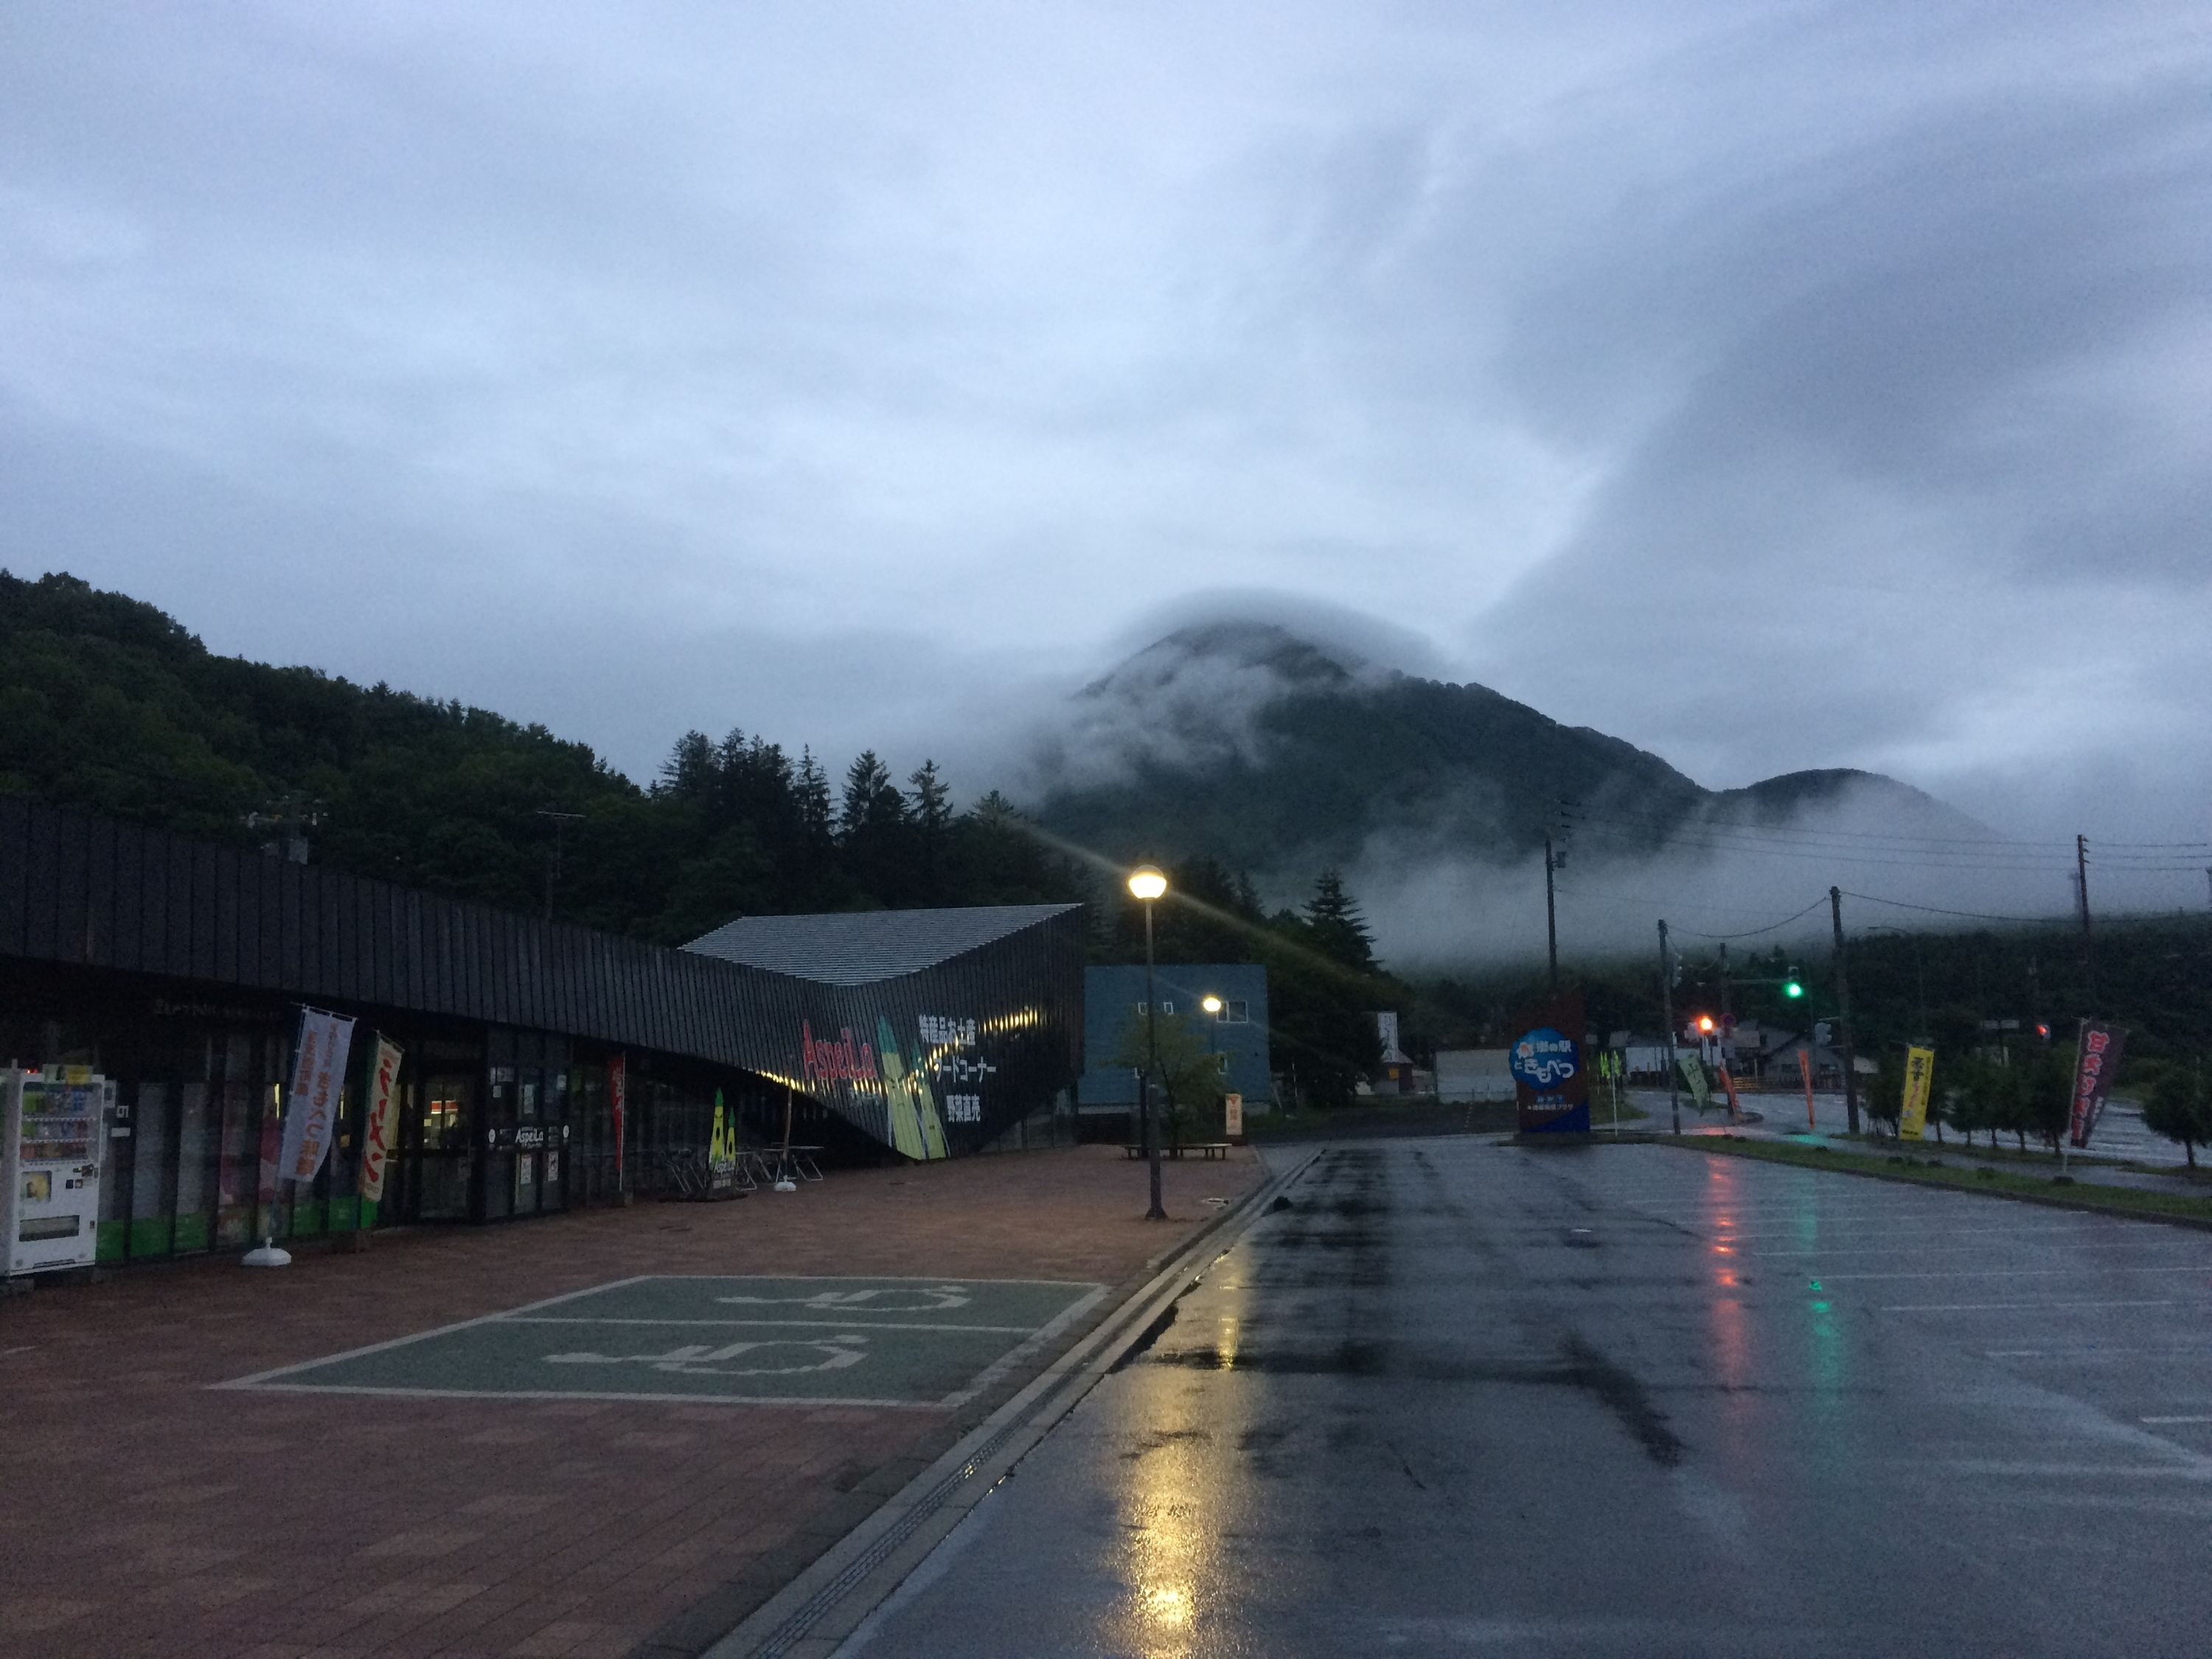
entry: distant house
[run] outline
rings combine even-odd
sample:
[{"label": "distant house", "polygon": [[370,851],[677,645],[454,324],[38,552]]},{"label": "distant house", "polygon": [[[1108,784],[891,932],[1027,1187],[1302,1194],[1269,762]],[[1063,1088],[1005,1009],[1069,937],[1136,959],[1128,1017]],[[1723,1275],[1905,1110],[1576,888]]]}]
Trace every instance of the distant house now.
[{"label": "distant house", "polygon": [[[1161,1019],[1189,1018],[1200,1023],[1222,1064],[1225,1091],[1243,1095],[1248,1113],[1266,1112],[1273,1100],[1267,970],[1258,964],[1174,964],[1158,967],[1153,980]],[[1146,1012],[1146,969],[1139,966],[1087,967],[1085,983],[1085,1069],[1078,1086],[1078,1114],[1085,1118],[1126,1117],[1134,1111],[1138,1100],[1134,1072],[1112,1060],[1133,1025],[1140,1034]],[[1208,1016],[1202,1006],[1209,995],[1220,1000],[1219,1012]]]},{"label": "distant house", "polygon": [[[1808,1054],[1813,1066],[1814,1088],[1819,1091],[1839,1091],[1843,1088],[1844,1066],[1840,1049],[1800,1035],[1784,1035],[1762,1054],[1759,1075],[1770,1085],[1796,1088],[1803,1087],[1802,1054]],[[1855,1056],[1855,1069],[1862,1077],[1878,1073],[1878,1064],[1869,1056]]]},{"label": "distant house", "polygon": [[1376,1088],[1377,1093],[1407,1093],[1414,1089],[1415,1066],[1412,1058],[1401,1048],[1399,1016],[1395,1011],[1380,1011],[1374,1012],[1380,1043],[1380,1060]]}]

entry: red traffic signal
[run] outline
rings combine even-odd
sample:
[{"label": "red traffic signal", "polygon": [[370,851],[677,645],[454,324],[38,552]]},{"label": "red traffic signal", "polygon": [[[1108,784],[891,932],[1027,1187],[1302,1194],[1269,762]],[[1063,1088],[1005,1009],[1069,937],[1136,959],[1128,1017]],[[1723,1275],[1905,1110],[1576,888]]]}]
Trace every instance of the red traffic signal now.
[{"label": "red traffic signal", "polygon": [[1710,1035],[1716,1028],[1716,1022],[1710,1014],[1701,1014],[1697,1017],[1695,1023],[1697,1030],[1703,1035]]}]

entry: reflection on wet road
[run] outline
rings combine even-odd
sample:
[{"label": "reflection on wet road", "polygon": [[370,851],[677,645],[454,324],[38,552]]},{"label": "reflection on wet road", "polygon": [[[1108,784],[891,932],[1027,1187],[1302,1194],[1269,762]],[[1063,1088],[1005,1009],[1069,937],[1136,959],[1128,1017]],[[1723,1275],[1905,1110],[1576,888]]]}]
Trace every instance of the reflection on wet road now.
[{"label": "reflection on wet road", "polygon": [[1533,1152],[1458,1138],[1330,1150],[842,1650],[872,1656],[1730,1653],[2081,1653],[2203,1651],[2212,1609],[2202,1548],[2212,1524],[2212,1236],[1644,1146]]}]

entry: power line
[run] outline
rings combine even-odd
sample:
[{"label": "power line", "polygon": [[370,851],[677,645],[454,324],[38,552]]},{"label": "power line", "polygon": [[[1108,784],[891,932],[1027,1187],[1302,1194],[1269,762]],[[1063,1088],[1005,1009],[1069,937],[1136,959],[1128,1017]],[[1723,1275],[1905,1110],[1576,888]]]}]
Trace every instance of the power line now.
[{"label": "power line", "polygon": [[[1859,864],[1936,870],[1983,871],[2053,874],[2067,872],[2075,861],[2070,854],[2029,853],[2018,843],[2003,844],[1995,856],[1934,851],[1922,856],[1876,856],[1880,854],[1903,854],[1909,850],[1902,848],[1842,849],[1814,842],[1777,842],[1733,831],[1695,831],[1673,836],[1655,846],[1634,832],[1592,824],[1583,826],[1584,833],[1598,840],[1647,848],[1653,855],[1669,851],[1734,854],[1828,863]],[[2201,866],[2192,862],[2154,860],[2144,854],[2140,861],[2096,860],[2115,874],[2197,873]]]},{"label": "power line", "polygon": [[[1750,839],[1723,839],[1702,835],[1674,837],[1650,849],[1654,854],[1669,850],[1747,854],[1819,862],[1835,862],[1933,869],[1970,870],[1978,869],[2061,872],[2071,861],[2052,854],[2029,858],[1990,859],[1938,853],[1919,858],[1872,856],[1875,851],[1901,852],[1905,849],[1872,849],[1845,851],[1814,845],[1766,842]],[[1602,840],[1644,846],[1642,838],[1629,832],[1592,827],[1585,832]]]},{"label": "power line", "polygon": [[1739,933],[1722,934],[1699,933],[1695,930],[1680,929],[1695,937],[1710,940],[1725,941],[1752,938],[1778,931],[1804,917],[1820,907],[1825,899],[1817,899],[1793,915],[1764,927]]},{"label": "power line", "polygon": [[2071,851],[2072,842],[2024,842],[1995,835],[1971,837],[1918,836],[1895,832],[1862,831],[1828,827],[1802,829],[1719,819],[1708,813],[1685,813],[1678,817],[1622,810],[1591,813],[1575,808],[1567,816],[1589,822],[1609,822],[1629,825],[1650,824],[1746,832],[1787,837],[1812,837],[1891,842],[1920,845],[1950,845],[1975,848],[1996,847],[2026,849],[2045,847]]},{"label": "power line", "polygon": [[[1887,844],[1867,848],[1899,853],[1925,848],[1940,856],[1966,856],[1941,850],[1956,848],[2025,859],[2041,857],[2069,858],[2075,850],[2072,842],[2023,841],[1996,836],[1977,837],[1918,836],[1893,832],[1861,831],[1826,826],[1796,828],[1717,818],[1709,814],[1686,812],[1678,816],[1620,811],[1592,813],[1574,808],[1566,816],[1601,833],[1604,826],[1662,829],[1669,836],[1725,837],[1780,844],[1815,845]],[[2162,870],[2171,867],[2170,860],[2212,852],[2212,842],[2136,842],[2091,838],[2092,857],[2154,865]]]},{"label": "power line", "polygon": [[2056,924],[2069,921],[2069,918],[2051,915],[2031,916],[1998,915],[1954,909],[1891,899],[1841,889],[1845,896],[1859,900],[1909,910],[1978,920],[2039,924]]}]

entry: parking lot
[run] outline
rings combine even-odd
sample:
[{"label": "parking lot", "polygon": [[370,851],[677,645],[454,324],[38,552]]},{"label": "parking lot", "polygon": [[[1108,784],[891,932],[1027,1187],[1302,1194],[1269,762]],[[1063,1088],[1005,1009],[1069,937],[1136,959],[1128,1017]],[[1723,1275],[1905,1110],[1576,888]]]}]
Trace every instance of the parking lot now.
[{"label": "parking lot", "polygon": [[644,1204],[508,1225],[384,1233],[365,1255],[302,1249],[289,1269],[247,1272],[230,1255],[116,1273],[94,1285],[47,1285],[0,1303],[0,1653],[50,1659],[603,1659],[695,1655],[921,1470],[1097,1312],[1100,1286],[1124,1285],[1260,1178],[1253,1158],[1166,1170],[1170,1225],[1145,1222],[1145,1172],[1109,1147],[1087,1147],[863,1171],[729,1204]]},{"label": "parking lot", "polygon": [[1046,1281],[696,1276],[636,1277],[216,1385],[233,1389],[339,1392],[403,1396],[658,1401],[799,1406],[958,1407],[1098,1303],[1104,1286]]}]

